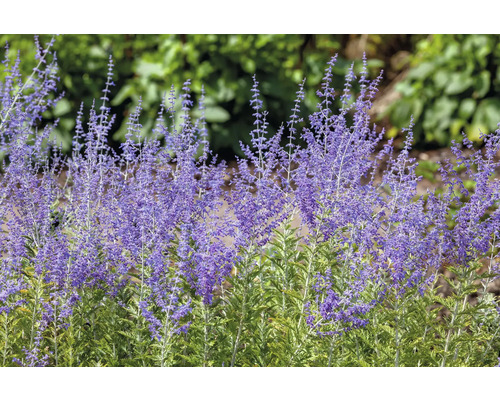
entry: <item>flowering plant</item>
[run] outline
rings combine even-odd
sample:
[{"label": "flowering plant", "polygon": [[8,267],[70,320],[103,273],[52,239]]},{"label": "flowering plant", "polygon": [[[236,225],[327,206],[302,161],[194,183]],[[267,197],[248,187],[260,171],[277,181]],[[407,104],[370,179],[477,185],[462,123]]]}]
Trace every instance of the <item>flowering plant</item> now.
[{"label": "flowering plant", "polygon": [[[206,366],[495,365],[500,347],[500,314],[491,283],[498,277],[499,189],[495,176],[500,130],[484,136],[485,148],[476,151],[466,139],[467,155],[457,143],[453,148],[456,160],[445,160],[440,169],[444,190],[417,196],[416,161],[411,157],[412,125],[406,130],[407,138],[403,150],[396,153],[392,142],[384,143],[384,133],[371,126],[369,112],[381,77],[369,81],[365,59],[360,77],[350,68],[343,91],[332,88],[332,71],[337,58],[329,60],[318,94],[318,109],[306,119],[300,115],[306,81],[299,86],[290,118],[271,136],[256,76],[253,80],[251,104],[254,120],[250,146],[241,145],[244,154],[227,185],[227,168],[208,147],[204,95],[199,98],[195,120],[189,79],[178,94],[173,87],[163,98],[151,136],[141,137],[141,101],[129,119],[126,138],[118,154],[107,145],[107,137],[115,118],[109,105],[114,63],[109,59],[108,79],[99,102],[94,102],[86,117],[83,104],[77,114],[72,157],[64,157],[52,139],[50,126],[40,129],[41,114],[57,104],[57,63],[50,44],[38,45],[37,66],[28,78],[21,76],[19,55],[13,62],[7,54],[1,86],[0,139],[3,160],[0,188],[0,338],[0,358],[3,366]],[[350,93],[354,84],[360,88],[359,96]],[[474,182],[474,188],[466,188],[466,179]]]}]

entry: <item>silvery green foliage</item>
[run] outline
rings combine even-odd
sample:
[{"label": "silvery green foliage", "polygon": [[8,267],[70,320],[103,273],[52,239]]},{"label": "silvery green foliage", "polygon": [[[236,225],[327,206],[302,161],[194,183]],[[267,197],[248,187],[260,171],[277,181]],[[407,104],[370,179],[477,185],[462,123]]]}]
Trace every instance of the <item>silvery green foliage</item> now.
[{"label": "silvery green foliage", "polygon": [[[470,158],[455,144],[456,162],[445,161],[440,170],[446,190],[417,197],[416,161],[410,157],[412,133],[410,124],[404,148],[398,152],[370,122],[369,111],[381,77],[369,81],[365,59],[358,78],[352,65],[341,93],[332,88],[332,70],[337,58],[330,59],[318,93],[318,109],[306,119],[300,115],[306,81],[300,85],[290,119],[271,137],[257,79],[253,77],[252,98],[254,125],[249,146],[242,146],[243,154],[226,190],[227,167],[208,148],[203,95],[198,103],[198,119],[192,118],[193,102],[189,79],[178,94],[173,87],[164,97],[151,137],[141,137],[141,101],[128,119],[126,140],[117,154],[108,145],[108,135],[114,121],[109,96],[113,81],[113,63],[110,57],[107,81],[99,102],[77,112],[72,157],[64,158],[50,136],[51,127],[39,128],[42,113],[57,103],[57,64],[49,43],[39,47],[37,67],[27,79],[19,73],[19,58],[4,60],[4,80],[1,84],[0,135],[4,160],[0,191],[1,234],[0,301],[1,360],[3,366],[168,365],[492,365],[498,350],[499,317],[494,297],[487,287],[497,277],[498,181],[494,179],[500,131],[484,136],[485,150],[473,151],[469,141]],[[440,298],[436,289],[444,265],[456,278],[446,276],[452,294]],[[471,294],[478,294],[477,305],[468,301]]]}]

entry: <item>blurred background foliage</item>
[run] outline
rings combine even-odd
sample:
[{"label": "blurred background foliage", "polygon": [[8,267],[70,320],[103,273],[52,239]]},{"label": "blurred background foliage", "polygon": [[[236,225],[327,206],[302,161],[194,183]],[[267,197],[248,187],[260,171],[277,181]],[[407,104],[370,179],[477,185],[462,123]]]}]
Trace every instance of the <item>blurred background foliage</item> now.
[{"label": "blurred background foliage", "polygon": [[463,131],[471,140],[478,141],[480,132],[487,133],[495,130],[500,120],[500,35],[476,35],[431,35],[418,41],[414,50],[409,57],[410,67],[402,80],[395,85],[395,90],[401,95],[400,99],[387,108],[386,112],[395,128],[404,126],[412,114],[416,123],[415,132],[417,142],[431,146],[446,146],[453,140],[460,140]]},{"label": "blurred background foliage", "polygon": [[[116,149],[125,136],[127,117],[142,96],[143,113],[141,119],[144,134],[150,131],[158,112],[162,97],[174,85],[178,92],[184,81],[191,78],[194,101],[198,100],[203,84],[206,94],[206,116],[209,126],[210,142],[216,152],[228,160],[239,154],[239,140],[246,141],[252,128],[252,111],[249,104],[253,73],[257,76],[266,108],[269,112],[270,132],[274,131],[289,117],[299,83],[307,76],[303,113],[315,112],[316,102],[315,92],[320,86],[326,63],[337,52],[339,56],[334,72],[334,86],[341,91],[345,74],[352,61],[359,72],[362,54],[366,52],[371,79],[384,69],[384,78],[372,112],[379,124],[386,128],[389,136],[396,136],[401,128],[408,125],[412,113],[416,122],[416,147],[446,146],[464,130],[472,139],[477,139],[480,131],[493,131],[500,120],[500,35],[318,35],[306,34],[272,35],[252,35],[59,35],[54,46],[60,68],[60,90],[66,94],[53,112],[45,115],[45,123],[58,118],[59,124],[55,132],[65,150],[69,150],[77,112],[82,102],[87,110],[105,85],[108,57],[112,54],[115,65],[111,104],[117,120],[109,143]],[[34,65],[35,46],[31,35],[0,35],[0,54],[3,58],[7,41],[12,50],[20,50],[23,70],[29,74]],[[41,43],[49,41],[51,36],[41,35]]]}]

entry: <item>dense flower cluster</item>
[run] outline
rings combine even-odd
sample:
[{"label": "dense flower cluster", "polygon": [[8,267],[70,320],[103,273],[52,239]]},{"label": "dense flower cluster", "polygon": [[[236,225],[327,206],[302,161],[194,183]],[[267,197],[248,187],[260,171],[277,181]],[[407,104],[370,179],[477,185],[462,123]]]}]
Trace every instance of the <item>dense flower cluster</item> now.
[{"label": "dense flower cluster", "polygon": [[[241,145],[246,158],[240,159],[228,192],[225,188],[226,166],[209,150],[204,113],[204,98],[199,99],[199,119],[193,120],[190,81],[186,82],[180,94],[181,112],[175,110],[177,95],[174,88],[164,97],[152,134],[143,136],[140,121],[141,103],[129,118],[127,135],[118,155],[106,143],[114,119],[109,106],[114,67],[110,57],[108,79],[98,107],[94,102],[86,118],[83,105],[77,115],[72,157],[65,158],[51,138],[51,127],[37,130],[43,112],[57,103],[57,64],[49,45],[38,48],[38,65],[27,80],[19,74],[19,57],[12,63],[8,57],[3,61],[5,80],[1,82],[0,139],[3,164],[0,186],[0,218],[3,224],[0,239],[0,312],[8,325],[10,314],[22,308],[29,316],[26,346],[14,361],[22,365],[47,365],[50,353],[57,360],[57,345],[48,353],[41,350],[41,341],[48,330],[69,329],[76,318],[78,305],[94,301],[91,293],[101,293],[101,303],[113,298],[117,306],[144,320],[152,338],[162,345],[162,356],[176,334],[188,334],[196,301],[206,309],[221,299],[227,279],[250,277],[254,268],[262,268],[264,255],[277,230],[294,218],[300,222],[301,235],[294,250],[306,249],[300,262],[305,271],[299,324],[304,323],[321,336],[334,336],[367,326],[369,313],[375,306],[392,300],[397,308],[401,299],[414,288],[421,295],[434,284],[437,272],[445,263],[470,267],[472,263],[490,256],[489,272],[497,271],[494,255],[500,234],[499,183],[491,177],[499,165],[496,156],[500,148],[500,130],[484,137],[486,148],[466,157],[458,144],[453,147],[458,163],[445,162],[440,169],[446,191],[417,197],[416,161],[410,157],[412,134],[410,125],[403,150],[396,155],[391,141],[382,145],[384,133],[371,126],[369,112],[381,76],[370,82],[365,59],[359,78],[350,67],[342,93],[331,87],[335,56],[329,61],[318,95],[318,109],[305,123],[301,113],[305,81],[300,85],[290,119],[271,136],[255,76],[252,91],[254,126],[249,145]],[[234,341],[233,364],[237,352],[249,294],[245,289],[238,333]],[[473,191],[466,187],[466,179],[475,182]],[[7,338],[2,348],[6,355],[9,346]],[[353,85],[360,89],[357,97],[352,94]],[[382,179],[376,179],[378,169],[383,169]],[[464,139],[464,145],[471,150],[472,144]],[[262,276],[249,279],[263,283]]]}]

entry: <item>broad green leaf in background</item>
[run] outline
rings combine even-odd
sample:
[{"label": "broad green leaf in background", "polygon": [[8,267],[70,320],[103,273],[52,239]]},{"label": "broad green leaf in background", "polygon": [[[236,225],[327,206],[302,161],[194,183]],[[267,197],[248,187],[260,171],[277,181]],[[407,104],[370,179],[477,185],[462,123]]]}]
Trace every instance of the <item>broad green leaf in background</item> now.
[{"label": "broad green leaf in background", "polygon": [[[421,144],[445,146],[450,144],[452,140],[460,140],[462,130],[465,130],[471,140],[479,140],[479,129],[485,133],[495,130],[500,119],[500,114],[498,106],[500,89],[500,65],[500,35],[429,35],[416,44],[416,52],[410,56],[411,65],[408,74],[394,89],[401,94],[402,98],[394,102],[388,112],[391,122],[398,128],[406,127],[410,119],[404,120],[406,110],[422,106],[421,115],[414,128],[415,137]],[[496,71],[496,78],[492,71]]]}]

